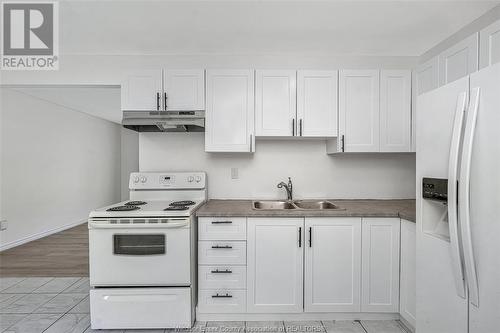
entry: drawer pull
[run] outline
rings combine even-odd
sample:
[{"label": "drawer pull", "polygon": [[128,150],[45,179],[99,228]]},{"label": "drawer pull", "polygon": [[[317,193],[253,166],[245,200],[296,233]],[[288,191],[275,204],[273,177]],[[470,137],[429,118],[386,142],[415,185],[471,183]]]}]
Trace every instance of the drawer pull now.
[{"label": "drawer pull", "polygon": [[216,270],[212,270],[211,273],[216,274],[231,274],[232,272],[232,271],[227,269],[222,271],[217,269]]},{"label": "drawer pull", "polygon": [[232,224],[232,221],[213,221],[210,223],[215,224]]},{"label": "drawer pull", "polygon": [[228,294],[227,292],[225,295],[221,295],[217,293],[216,295],[212,295],[212,298],[232,298],[233,296]]},{"label": "drawer pull", "polygon": [[224,246],[216,245],[211,247],[213,248],[211,249],[232,249],[233,247],[228,245]]}]

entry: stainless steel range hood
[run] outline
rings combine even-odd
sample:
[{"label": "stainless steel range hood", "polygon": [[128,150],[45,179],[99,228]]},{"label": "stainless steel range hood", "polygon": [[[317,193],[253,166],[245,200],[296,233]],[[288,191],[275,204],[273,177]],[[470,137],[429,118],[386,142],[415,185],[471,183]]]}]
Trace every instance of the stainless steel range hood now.
[{"label": "stainless steel range hood", "polygon": [[205,111],[131,111],[123,111],[122,125],[126,128],[140,132],[203,132],[205,129]]}]

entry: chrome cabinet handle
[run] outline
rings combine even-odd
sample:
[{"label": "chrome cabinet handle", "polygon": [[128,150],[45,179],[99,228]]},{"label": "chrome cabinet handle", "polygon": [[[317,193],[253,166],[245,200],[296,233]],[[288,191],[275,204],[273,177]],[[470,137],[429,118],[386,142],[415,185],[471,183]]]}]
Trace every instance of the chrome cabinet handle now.
[{"label": "chrome cabinet handle", "polygon": [[345,137],[346,136],[342,135],[341,140],[341,151],[344,152],[345,150]]},{"label": "chrome cabinet handle", "polygon": [[298,231],[299,233],[299,241],[298,239],[299,248],[302,247],[302,229],[300,226]]},{"label": "chrome cabinet handle", "polygon": [[156,98],[157,110],[161,109],[160,108],[160,94],[158,91],[156,94]]},{"label": "chrome cabinet handle", "polygon": [[233,296],[228,294],[227,292],[225,295],[220,295],[218,292],[216,295],[212,295],[212,298],[232,298]]},{"label": "chrome cabinet handle", "polygon": [[217,269],[216,270],[212,270],[211,273],[214,274],[231,274],[232,272],[232,271],[227,269],[222,271]]},{"label": "chrome cabinet handle", "polygon": [[300,136],[302,136],[302,131],[303,133],[302,126],[303,128],[302,124],[303,122],[301,118],[299,121],[299,124]]},{"label": "chrome cabinet handle", "polygon": [[253,152],[253,134],[250,134],[250,150],[248,151]]},{"label": "chrome cabinet handle", "polygon": [[309,247],[312,247],[312,227],[309,227]]},{"label": "chrome cabinet handle", "polygon": [[295,119],[292,119],[292,136],[295,136]]},{"label": "chrome cabinet handle", "polygon": [[164,92],[164,110],[167,111],[167,94],[168,93]]},{"label": "chrome cabinet handle", "polygon": [[232,221],[213,221],[210,223],[215,224],[232,224]]},{"label": "chrome cabinet handle", "polygon": [[234,248],[231,246],[227,246],[229,245],[225,246],[216,245],[211,247],[213,249],[230,249]]}]

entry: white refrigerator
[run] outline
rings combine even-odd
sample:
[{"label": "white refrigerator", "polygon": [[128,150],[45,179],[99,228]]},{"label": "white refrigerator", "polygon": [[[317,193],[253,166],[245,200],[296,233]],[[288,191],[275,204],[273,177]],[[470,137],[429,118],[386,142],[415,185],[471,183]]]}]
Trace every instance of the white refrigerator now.
[{"label": "white refrigerator", "polygon": [[[417,101],[417,301],[416,333],[491,333],[500,332],[500,63],[420,96]],[[447,202],[422,198],[422,182],[424,177],[446,179]]]}]

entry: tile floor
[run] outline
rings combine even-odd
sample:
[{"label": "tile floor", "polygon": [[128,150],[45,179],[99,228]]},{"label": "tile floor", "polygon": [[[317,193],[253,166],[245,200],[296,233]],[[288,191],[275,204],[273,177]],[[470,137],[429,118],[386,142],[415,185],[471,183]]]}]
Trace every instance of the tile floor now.
[{"label": "tile floor", "polygon": [[[0,279],[0,332],[19,333],[88,333],[93,332],[112,333],[166,333],[171,330],[103,330],[95,331],[90,328],[89,301],[89,277],[23,278],[17,278],[5,277]],[[190,330],[183,330],[182,332],[217,333],[268,333],[272,332],[281,333],[405,333],[406,331],[399,321],[341,321],[287,322],[278,321],[274,322],[199,322]]]}]

